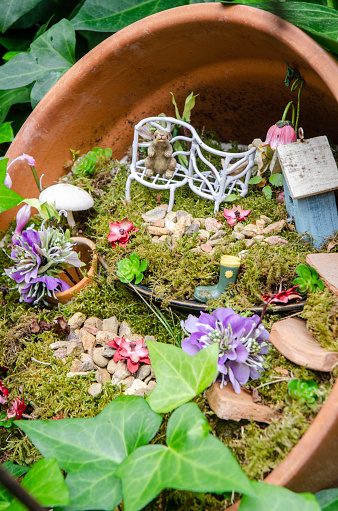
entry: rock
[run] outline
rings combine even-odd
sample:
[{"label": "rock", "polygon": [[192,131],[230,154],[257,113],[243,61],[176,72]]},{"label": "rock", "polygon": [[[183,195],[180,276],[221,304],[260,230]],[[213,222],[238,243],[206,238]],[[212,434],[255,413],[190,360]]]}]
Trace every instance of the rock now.
[{"label": "rock", "polygon": [[58,349],[54,351],[54,356],[59,359],[63,359],[67,357],[67,350],[64,346],[64,348],[58,348]]},{"label": "rock", "polygon": [[82,353],[80,358],[81,362],[90,362],[88,361],[92,362],[92,356],[90,354],[86,353]]},{"label": "rock", "polygon": [[252,239],[258,242],[260,242],[264,240],[264,235],[256,235],[258,236],[254,236]]},{"label": "rock", "polygon": [[209,246],[213,247],[215,246],[224,244],[224,240],[222,240],[222,238],[220,239],[209,239],[207,243]]},{"label": "rock", "polygon": [[77,335],[81,334],[81,332],[86,331],[95,336],[99,330],[98,328],[92,325],[84,325]]},{"label": "rock", "polygon": [[164,236],[160,236],[158,239],[158,242],[162,242],[166,241],[167,237],[166,235],[162,235]]},{"label": "rock", "polygon": [[152,243],[158,243],[160,238],[159,236],[153,236],[151,239]]},{"label": "rock", "polygon": [[108,359],[102,356],[103,348],[94,348],[93,353],[93,362],[98,366],[102,368],[104,368],[106,367],[108,363]]},{"label": "rock", "polygon": [[158,206],[153,209],[148,211],[144,214],[143,213],[142,218],[145,222],[150,223],[164,218],[166,214],[167,208],[168,210],[168,205],[164,204],[159,206]]},{"label": "rock", "polygon": [[306,263],[315,268],[318,272],[320,277],[331,292],[338,296],[338,253],[319,253],[315,254],[308,254],[306,257]]},{"label": "rock", "polygon": [[223,227],[223,223],[219,222],[214,218],[210,217],[209,217],[205,219],[205,229],[209,232],[214,232],[214,233],[221,229]]},{"label": "rock", "polygon": [[85,351],[91,351],[94,346],[95,342],[96,339],[94,335],[83,329],[82,328],[81,333],[80,340],[82,341],[83,347]]},{"label": "rock", "polygon": [[102,329],[102,320],[96,317],[90,317],[84,322],[84,326],[93,326],[100,330]]},{"label": "rock", "polygon": [[263,229],[263,234],[278,233],[284,228],[287,224],[286,220],[280,220],[280,221],[272,223]]},{"label": "rock", "polygon": [[102,356],[109,359],[113,357],[116,351],[116,349],[115,349],[110,346],[106,345],[105,347],[104,345],[104,349],[101,354],[102,354]]},{"label": "rock", "polygon": [[207,241],[210,237],[210,232],[206,231],[208,230],[200,229],[198,233],[199,234],[198,239],[202,241]]},{"label": "rock", "polygon": [[242,231],[245,226],[241,222],[237,222],[239,223],[235,224],[234,228],[233,228],[235,232],[239,232]]},{"label": "rock", "polygon": [[165,226],[165,220],[163,219],[158,219],[160,220],[156,220],[152,222],[151,223],[150,225],[154,227],[164,228]]},{"label": "rock", "polygon": [[151,374],[151,366],[146,364],[140,366],[136,374],[136,378],[142,380],[142,381]]},{"label": "rock", "polygon": [[270,218],[265,215],[260,215],[260,219],[264,220],[266,223],[271,223],[272,221]]},{"label": "rock", "polygon": [[173,221],[169,220],[165,220],[165,228],[167,228],[170,232],[174,231],[175,227],[176,224]]},{"label": "rock", "polygon": [[104,346],[111,340],[115,337],[111,332],[103,331],[98,331],[97,335],[96,336],[96,344],[98,344]]},{"label": "rock", "polygon": [[112,376],[112,380],[111,381],[113,385],[115,385],[119,383],[126,378],[131,375],[130,371],[126,367],[124,368],[116,370]]},{"label": "rock", "polygon": [[118,333],[119,326],[119,322],[117,318],[114,316],[103,320],[103,323],[102,330],[105,331],[109,332],[116,336]]},{"label": "rock", "polygon": [[166,214],[165,219],[165,221],[170,221],[175,222],[177,219],[177,213],[174,211],[170,211],[170,212]]},{"label": "rock", "polygon": [[250,238],[263,233],[262,229],[261,229],[257,226],[253,224],[249,224],[245,226],[241,232],[245,237]]},{"label": "rock", "polygon": [[220,383],[216,382],[206,391],[206,396],[210,407],[218,417],[224,420],[230,420],[239,421],[243,419],[252,420],[259,422],[269,423],[278,416],[274,410],[265,405],[259,404],[254,402],[251,395],[242,389],[240,393],[236,394],[233,389],[231,384],[229,383],[220,390]]},{"label": "rock", "polygon": [[152,380],[147,384],[146,395],[149,395],[154,388],[156,387],[157,383],[156,381]]},{"label": "rock", "polygon": [[114,360],[109,360],[107,367],[107,369],[110,374],[114,374],[117,370],[122,370],[127,369],[126,361],[125,360],[121,360],[117,362],[112,361]]},{"label": "rock", "polygon": [[81,312],[77,312],[68,320],[68,324],[72,330],[74,330],[82,327],[86,319],[86,316],[82,313]]},{"label": "rock", "polygon": [[184,236],[189,236],[195,233],[196,232],[198,232],[200,228],[198,224],[197,223],[193,223],[187,228],[186,229],[184,233]]},{"label": "rock", "polygon": [[82,372],[76,371],[78,372],[71,372],[67,373],[67,377],[75,377],[82,376],[86,376],[89,374],[86,372]]},{"label": "rock", "polygon": [[128,337],[128,341],[132,342],[136,342],[143,339],[143,336],[140,334],[129,334]]},{"label": "rock", "polygon": [[73,373],[76,372],[77,372],[81,369],[78,368],[81,366],[81,361],[78,359],[74,359],[71,364],[69,371]]},{"label": "rock", "polygon": [[249,248],[255,244],[255,241],[252,239],[247,239],[249,240],[245,240],[245,245],[248,249]]},{"label": "rock", "polygon": [[241,240],[245,239],[245,235],[240,232],[233,231],[231,236],[236,239],[239,240]]},{"label": "rock", "polygon": [[297,318],[287,318],[273,324],[269,340],[277,349],[283,355],[294,363],[305,367],[311,369],[324,372],[330,372],[338,361],[338,352],[328,351],[319,345],[306,326],[306,322]]},{"label": "rock", "polygon": [[200,226],[204,228],[205,224],[205,218],[196,217],[194,220],[194,221],[198,221],[200,225]]},{"label": "rock", "polygon": [[262,219],[258,219],[257,221],[256,219],[256,224],[258,228],[263,229],[264,229],[264,228],[266,224],[266,222]]},{"label": "rock", "polygon": [[125,388],[126,389],[130,388],[133,384],[135,380],[136,379],[132,376],[128,376],[128,377],[120,381],[119,385],[122,386],[122,384]]},{"label": "rock", "polygon": [[213,251],[213,247],[211,245],[207,244],[202,244],[201,243],[200,248],[203,252],[210,253]]},{"label": "rock", "polygon": [[272,236],[265,238],[264,241],[271,245],[288,245],[288,241],[284,238],[276,236]]},{"label": "rock", "polygon": [[200,247],[199,245],[198,247],[191,249],[190,248],[190,252],[197,254],[199,254],[203,253],[203,252]]},{"label": "rock", "polygon": [[218,240],[224,237],[227,233],[223,230],[219,230],[209,238],[209,242],[210,241]]},{"label": "rock", "polygon": [[75,332],[71,332],[65,337],[65,341],[68,341],[66,342],[73,340],[79,340],[77,334]]},{"label": "rock", "polygon": [[100,383],[94,383],[89,387],[88,392],[91,396],[95,397],[100,394],[101,394],[102,390],[102,384]]},{"label": "rock", "polygon": [[83,372],[85,372],[94,371],[95,369],[94,365],[92,361],[85,361],[87,362],[82,362],[78,368],[78,371]]},{"label": "rock", "polygon": [[160,228],[162,227],[156,227],[149,225],[146,229],[149,234],[159,236],[166,235],[170,233],[169,229],[165,228],[167,227]]},{"label": "rock", "polygon": [[151,335],[148,335],[143,338],[143,342],[144,346],[148,347],[147,346],[147,342],[149,341],[153,341],[156,342],[156,340],[155,336]]},{"label": "rock", "polygon": [[190,226],[193,220],[193,218],[191,214],[184,210],[178,210],[177,213],[177,222],[178,222],[184,217],[186,221],[186,226]]},{"label": "rock", "polygon": [[146,394],[147,385],[142,381],[136,378],[131,386],[131,387],[124,392],[125,395],[131,395],[144,397],[145,392]]},{"label": "rock", "polygon": [[104,385],[109,382],[111,381],[111,376],[109,372],[105,369],[104,368],[100,368],[99,370],[98,368],[95,374],[96,381],[99,383],[101,383]]},{"label": "rock", "polygon": [[122,321],[119,328],[118,336],[121,337],[124,335],[125,337],[129,337],[130,333],[131,335],[131,330],[129,325],[126,321]]},{"label": "rock", "polygon": [[53,350],[55,350],[61,348],[67,348],[69,346],[69,342],[65,341],[57,341],[53,343],[51,343],[49,347]]},{"label": "rock", "polygon": [[177,222],[172,232],[172,236],[177,239],[183,237],[186,227],[186,218],[185,216],[181,216],[181,217]]},{"label": "rock", "polygon": [[83,346],[81,341],[71,341],[68,343],[67,350],[67,356],[68,356],[76,352],[83,352]]}]

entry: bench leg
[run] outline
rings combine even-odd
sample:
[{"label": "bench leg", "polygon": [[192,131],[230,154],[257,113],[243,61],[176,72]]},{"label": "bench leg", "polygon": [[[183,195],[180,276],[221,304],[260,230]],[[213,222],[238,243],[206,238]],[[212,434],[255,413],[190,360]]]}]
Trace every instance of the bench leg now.
[{"label": "bench leg", "polygon": [[130,186],[132,179],[133,179],[131,173],[128,177],[126,184],[125,193],[126,200],[129,202],[130,200]]},{"label": "bench leg", "polygon": [[170,187],[170,192],[169,203],[167,212],[168,212],[172,211],[174,203],[174,196],[176,187]]}]

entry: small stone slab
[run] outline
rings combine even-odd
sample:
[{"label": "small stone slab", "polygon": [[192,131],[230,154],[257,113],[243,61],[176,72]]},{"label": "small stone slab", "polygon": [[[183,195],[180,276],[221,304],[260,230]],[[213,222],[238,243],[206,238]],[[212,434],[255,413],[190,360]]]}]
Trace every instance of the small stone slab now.
[{"label": "small stone slab", "polygon": [[220,390],[220,382],[215,382],[206,392],[206,396],[210,407],[220,419],[239,421],[243,419],[254,420],[258,422],[271,423],[272,419],[276,418],[277,416],[276,412],[266,405],[258,404],[254,402],[251,395],[242,389],[240,393],[236,394],[233,389],[231,384],[229,383]]},{"label": "small stone slab", "polygon": [[269,340],[277,349],[283,355],[291,361],[299,365],[307,368],[324,372],[330,372],[338,361],[338,353],[334,352],[328,351],[319,345],[306,326],[306,322],[297,318],[289,318],[279,321],[273,324]]},{"label": "small stone slab", "polygon": [[307,264],[315,268],[319,274],[321,278],[330,291],[338,296],[338,253],[320,253],[316,254],[307,254],[306,259]]}]

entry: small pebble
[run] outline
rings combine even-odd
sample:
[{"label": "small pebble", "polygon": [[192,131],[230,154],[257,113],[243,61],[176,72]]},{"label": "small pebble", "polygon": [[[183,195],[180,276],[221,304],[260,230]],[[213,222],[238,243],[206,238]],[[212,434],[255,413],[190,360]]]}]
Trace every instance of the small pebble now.
[{"label": "small pebble", "polygon": [[102,390],[102,384],[100,383],[94,383],[89,387],[88,391],[91,396],[95,397],[100,394],[101,394]]}]

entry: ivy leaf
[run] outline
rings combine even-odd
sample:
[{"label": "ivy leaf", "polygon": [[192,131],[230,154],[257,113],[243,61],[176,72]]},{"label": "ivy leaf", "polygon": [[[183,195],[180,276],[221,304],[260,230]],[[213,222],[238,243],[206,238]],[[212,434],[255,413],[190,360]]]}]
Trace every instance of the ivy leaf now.
[{"label": "ivy leaf", "polygon": [[14,190],[9,189],[2,184],[0,184],[0,213],[1,213],[18,205],[23,199],[20,195],[13,191]]},{"label": "ivy leaf", "polygon": [[1,10],[0,25],[0,29],[3,33],[17,20],[22,16],[33,9],[38,4],[42,1],[40,0],[22,0],[19,2],[16,0],[10,0],[2,3]]},{"label": "ivy leaf", "polygon": [[147,345],[149,352],[152,366],[156,376],[157,384],[155,388],[148,397],[147,400],[152,409],[159,413],[166,413],[185,403],[206,389],[214,380],[217,374],[218,348],[218,344],[215,343],[200,351],[194,356],[189,355],[180,348],[171,345],[149,341]]},{"label": "ivy leaf", "polygon": [[189,3],[187,0],[133,0],[133,3],[128,0],[86,0],[84,4],[71,22],[75,30],[87,30],[96,31],[115,32],[139,20],[158,12]]},{"label": "ivy leaf", "polygon": [[251,482],[251,484],[256,493],[254,496],[245,495],[242,499],[239,511],[300,511],[320,511],[320,508],[316,499],[313,494],[307,493],[296,494],[285,488],[277,486],[273,486],[265,483],[257,482]]},{"label": "ivy leaf", "polygon": [[251,178],[248,182],[248,184],[257,184],[261,182],[262,181],[262,177],[260,176],[255,176]]},{"label": "ivy leaf", "polygon": [[167,429],[167,447],[163,445],[151,445],[139,448],[126,458],[117,471],[117,476],[122,479],[122,492],[126,511],[136,511],[140,510],[165,488],[203,492],[211,492],[222,493],[226,491],[233,491],[250,494],[254,494],[249,481],[226,446],[216,438],[209,434],[210,427],[207,421],[195,403],[189,403],[176,410],[169,419]]},{"label": "ivy leaf", "polygon": [[11,126],[11,122],[6,122],[0,125],[0,144],[10,142],[12,142],[14,138],[14,134],[13,130]]},{"label": "ivy leaf", "polygon": [[338,507],[338,488],[333,488],[335,489],[330,489],[321,491],[315,494],[315,496],[320,505],[322,511],[337,511]]},{"label": "ivy leaf", "polygon": [[31,50],[17,55],[0,67],[0,89],[10,89],[23,87],[35,82],[31,94],[33,107],[38,102],[49,89],[75,62],[75,33],[73,28],[68,20],[63,19],[35,40],[30,46]]},{"label": "ivy leaf", "polygon": [[264,186],[262,190],[264,194],[267,199],[271,199],[272,195],[272,190],[270,186],[268,185],[266,186]]},{"label": "ivy leaf", "polygon": [[271,174],[269,178],[269,182],[274,186],[278,187],[283,186],[283,176],[281,173],[277,173],[275,174]]},{"label": "ivy leaf", "polygon": [[30,469],[29,467],[16,464],[11,461],[7,461],[0,466],[9,473],[12,477],[17,478],[27,473]]},{"label": "ivy leaf", "polygon": [[[44,458],[36,463],[23,478],[21,485],[44,507],[59,506],[64,506],[69,504],[69,492],[62,473],[59,468],[56,459]],[[26,511],[27,508],[21,502],[14,498],[8,508],[8,511]]]},{"label": "ivy leaf", "polygon": [[308,2],[290,1],[285,2],[277,1],[237,0],[235,2],[231,1],[221,1],[225,4],[242,4],[268,11],[293,24],[300,28],[306,32],[331,52],[338,54],[338,12],[333,8]]},{"label": "ivy leaf", "polygon": [[59,466],[67,472],[66,482],[70,492],[70,496],[73,510],[86,510],[97,509],[110,510],[115,508],[122,498],[120,481],[114,476],[118,466],[134,449],[149,442],[156,433],[161,423],[161,417],[152,411],[143,398],[131,396],[122,396],[109,403],[100,414],[93,418],[77,419],[65,419],[57,421],[15,421],[45,457],[54,457],[58,462]]},{"label": "ivy leaf", "polygon": [[0,160],[0,183],[3,184],[5,180],[7,171],[7,166],[9,159],[10,158],[3,158],[1,159]]}]

